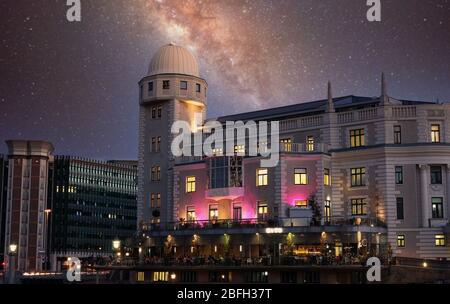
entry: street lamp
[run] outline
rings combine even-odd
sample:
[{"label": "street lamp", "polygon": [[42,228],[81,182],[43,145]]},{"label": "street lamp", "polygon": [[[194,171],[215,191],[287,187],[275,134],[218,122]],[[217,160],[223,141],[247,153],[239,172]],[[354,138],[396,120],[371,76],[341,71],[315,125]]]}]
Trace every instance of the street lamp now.
[{"label": "street lamp", "polygon": [[15,282],[15,274],[16,270],[15,261],[15,257],[17,253],[17,248],[18,248],[17,244],[12,243],[12,244],[9,245],[9,274],[8,276],[9,280],[9,284],[14,284]]},{"label": "street lamp", "polygon": [[118,239],[116,239],[112,241],[112,244],[113,250],[116,256],[117,261],[119,262],[120,260],[121,254],[120,249],[121,245],[121,241]]}]

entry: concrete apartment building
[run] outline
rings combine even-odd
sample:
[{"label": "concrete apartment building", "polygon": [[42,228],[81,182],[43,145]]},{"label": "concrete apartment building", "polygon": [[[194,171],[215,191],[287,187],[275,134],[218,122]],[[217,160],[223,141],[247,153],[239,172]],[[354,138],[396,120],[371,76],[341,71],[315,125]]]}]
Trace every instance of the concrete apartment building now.
[{"label": "concrete apartment building", "polygon": [[[205,119],[207,82],[201,78],[196,58],[182,47],[170,44],[162,47],[151,60],[148,74],[140,82],[140,113],[138,187],[138,223],[141,230],[149,239],[148,246],[153,254],[213,256],[230,255],[244,257],[270,256],[276,260],[288,255],[301,256],[316,255],[322,253],[339,256],[349,253],[429,259],[450,259],[449,237],[450,197],[450,105],[437,103],[396,99],[388,95],[386,83],[382,76],[380,97],[345,96],[334,98],[329,83],[327,99],[217,118],[219,122],[232,121],[280,121],[280,161],[276,167],[264,168],[259,165],[261,157],[239,156],[230,157],[220,156],[226,147],[214,157],[173,157],[170,148],[174,136],[171,132],[172,122],[183,119],[193,126],[196,111]],[[235,151],[240,152],[244,147],[236,146]]]}]

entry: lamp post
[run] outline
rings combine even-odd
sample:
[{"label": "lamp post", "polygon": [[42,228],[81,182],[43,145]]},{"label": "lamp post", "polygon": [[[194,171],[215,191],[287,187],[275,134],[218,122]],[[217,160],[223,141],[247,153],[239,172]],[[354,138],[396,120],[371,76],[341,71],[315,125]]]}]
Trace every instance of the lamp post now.
[{"label": "lamp post", "polygon": [[17,252],[17,244],[10,244],[9,247],[9,273],[8,278],[9,284],[13,284],[15,283],[15,279],[16,267],[15,259]]},{"label": "lamp post", "polygon": [[121,252],[120,253],[121,241],[118,239],[114,239],[112,243],[114,255],[115,255],[115,259],[119,262],[120,262]]}]

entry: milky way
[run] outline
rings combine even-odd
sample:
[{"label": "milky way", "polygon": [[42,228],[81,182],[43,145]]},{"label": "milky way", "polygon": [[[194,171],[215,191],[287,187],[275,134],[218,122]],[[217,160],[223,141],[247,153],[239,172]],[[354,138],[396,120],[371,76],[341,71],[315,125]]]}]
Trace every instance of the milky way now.
[{"label": "milky way", "polygon": [[216,0],[82,0],[82,22],[70,24],[66,19],[66,0],[5,0],[0,2],[0,72],[0,153],[6,153],[4,140],[13,138],[44,139],[53,142],[57,154],[69,154],[104,159],[137,157],[138,82],[146,73],[153,53],[162,45],[172,42],[188,47],[199,59],[201,76],[208,81],[208,116],[212,117],[326,98],[326,82],[331,80],[335,96],[351,95],[375,96],[380,94],[380,73],[385,71],[389,94],[397,98],[432,101],[450,101],[450,0],[382,0],[382,22],[367,22],[365,1],[349,0]]}]

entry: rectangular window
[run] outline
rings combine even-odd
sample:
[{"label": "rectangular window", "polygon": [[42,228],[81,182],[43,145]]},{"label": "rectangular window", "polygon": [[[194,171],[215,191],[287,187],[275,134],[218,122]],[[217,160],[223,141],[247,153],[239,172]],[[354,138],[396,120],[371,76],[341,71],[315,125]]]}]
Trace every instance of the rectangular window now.
[{"label": "rectangular window", "polygon": [[194,176],[187,176],[186,179],[186,186],[185,184],[186,193],[188,193],[195,192],[196,186],[196,177]]},{"label": "rectangular window", "polygon": [[405,248],[405,235],[397,235],[397,247],[403,248],[404,246]]},{"label": "rectangular window", "polygon": [[212,150],[213,156],[222,156],[223,154],[223,149],[221,148],[213,148]]},{"label": "rectangular window", "polygon": [[209,220],[217,220],[219,217],[219,213],[218,206],[216,205],[211,205],[209,208]]},{"label": "rectangular window", "polygon": [[144,282],[145,280],[145,273],[143,272],[138,272],[137,275],[137,281],[140,282]]},{"label": "rectangular window", "polygon": [[152,137],[151,142],[151,150],[152,152],[156,152],[156,137]]},{"label": "rectangular window", "polygon": [[156,142],[156,152],[160,152],[161,150],[161,136],[158,136]]},{"label": "rectangular window", "polygon": [[445,246],[445,235],[441,234],[437,234],[439,235],[435,235],[435,246],[441,247]]},{"label": "rectangular window", "polygon": [[440,141],[440,125],[436,124],[432,124],[434,125],[431,125],[431,142],[435,143],[439,143]]},{"label": "rectangular window", "polygon": [[367,206],[366,201],[364,198],[359,198],[355,199],[351,199],[351,212],[353,216],[362,215],[366,215],[367,213],[367,209],[366,211]]},{"label": "rectangular window", "polygon": [[295,200],[295,205],[296,207],[307,208],[308,206],[308,201],[306,200]]},{"label": "rectangular window", "polygon": [[154,119],[156,118],[156,113],[157,107],[152,107],[152,115],[151,113],[152,119]]},{"label": "rectangular window", "polygon": [[170,89],[170,80],[163,80],[163,90],[166,90]]},{"label": "rectangular window", "polygon": [[155,181],[156,179],[156,167],[154,166],[152,167],[151,168],[151,181]]},{"label": "rectangular window", "polygon": [[154,272],[153,275],[153,281],[156,282],[168,282],[168,272]]},{"label": "rectangular window", "polygon": [[324,185],[329,186],[331,185],[330,170],[326,168],[324,168]]},{"label": "rectangular window", "polygon": [[261,221],[267,221],[268,219],[268,207],[267,202],[263,201],[259,202],[258,203],[258,219]]},{"label": "rectangular window", "polygon": [[155,194],[153,193],[151,193],[150,206],[151,208],[155,208],[156,201],[155,196]]},{"label": "rectangular window", "polygon": [[199,93],[201,92],[201,85],[197,83],[196,84],[196,92]]},{"label": "rectangular window", "polygon": [[267,186],[268,184],[268,169],[266,168],[260,168],[262,169],[257,169],[257,186]]},{"label": "rectangular window", "polygon": [[324,218],[326,222],[330,222],[331,220],[331,201],[329,200],[325,200],[324,205]]},{"label": "rectangular window", "polygon": [[161,179],[161,168],[162,167],[158,166],[156,168],[156,181],[160,181]]},{"label": "rectangular window", "polygon": [[401,144],[401,126],[397,125],[395,126],[394,127],[394,144]]},{"label": "rectangular window", "polygon": [[431,166],[430,168],[431,180],[431,184],[442,184],[442,170],[441,166]]},{"label": "rectangular window", "polygon": [[286,139],[281,139],[280,141],[282,149],[282,151],[287,152],[291,152],[292,150],[292,140],[289,138],[284,138]]},{"label": "rectangular window", "polygon": [[190,222],[194,222],[196,220],[196,216],[195,209],[194,207],[187,207],[187,221]]},{"label": "rectangular window", "polygon": [[398,220],[403,220],[404,218],[404,211],[403,198],[401,197],[397,197],[396,200],[397,219]]},{"label": "rectangular window", "polygon": [[242,207],[240,206],[234,206],[233,209],[233,220],[238,222],[242,220]]},{"label": "rectangular window", "polygon": [[143,98],[143,87],[144,86],[140,85],[140,96],[139,94],[141,101]]},{"label": "rectangular window", "polygon": [[360,147],[365,145],[364,129],[353,129],[355,130],[350,130],[350,146],[353,147]]},{"label": "rectangular window", "polygon": [[365,168],[363,167],[359,168],[352,168],[351,171],[351,187],[365,186]]},{"label": "rectangular window", "polygon": [[295,169],[294,170],[294,184],[297,185],[307,185],[308,183],[307,173],[307,169],[305,168],[297,168]]},{"label": "rectangular window", "polygon": [[180,81],[180,90],[187,90],[187,85],[188,87],[187,82],[187,81]]},{"label": "rectangular window", "polygon": [[148,91],[149,95],[151,95],[153,91],[153,82],[149,82],[148,85]]},{"label": "rectangular window", "polygon": [[156,207],[159,208],[161,207],[161,193],[157,193]]},{"label": "rectangular window", "polygon": [[234,148],[234,152],[237,153],[241,153],[239,154],[245,153],[245,146],[243,145],[235,145]]},{"label": "rectangular window", "polygon": [[307,139],[307,151],[309,152],[313,152],[315,150],[314,137],[312,136],[308,136]]},{"label": "rectangular window", "polygon": [[433,197],[432,200],[432,218],[435,219],[439,219],[443,218],[443,198],[441,197]]},{"label": "rectangular window", "polygon": [[396,166],[395,169],[395,183],[398,184],[403,184],[403,167],[401,166]]},{"label": "rectangular window", "polygon": [[157,108],[157,117],[160,118],[162,117],[162,107],[160,104]]}]

